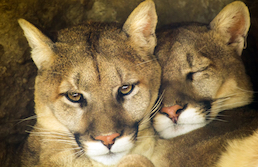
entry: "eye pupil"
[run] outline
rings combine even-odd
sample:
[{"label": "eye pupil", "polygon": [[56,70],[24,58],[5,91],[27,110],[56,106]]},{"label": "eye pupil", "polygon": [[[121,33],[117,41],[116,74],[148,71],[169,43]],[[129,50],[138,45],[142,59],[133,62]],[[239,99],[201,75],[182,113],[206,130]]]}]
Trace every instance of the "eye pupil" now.
[{"label": "eye pupil", "polygon": [[119,92],[122,96],[129,95],[132,91],[134,89],[134,85],[123,85],[123,86],[119,88]]},{"label": "eye pupil", "polygon": [[125,85],[121,87],[121,90],[126,91],[131,88],[130,87],[129,85]]},{"label": "eye pupil", "polygon": [[72,102],[76,102],[79,103],[82,99],[82,94],[74,92],[68,92],[66,97],[68,97],[66,98]]}]

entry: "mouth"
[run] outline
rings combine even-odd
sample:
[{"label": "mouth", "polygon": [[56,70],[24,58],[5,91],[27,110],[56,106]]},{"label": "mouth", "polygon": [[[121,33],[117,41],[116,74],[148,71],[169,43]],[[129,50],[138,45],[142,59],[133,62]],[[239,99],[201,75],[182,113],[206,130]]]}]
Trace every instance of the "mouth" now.
[{"label": "mouth", "polygon": [[107,156],[112,157],[119,155],[120,154],[124,154],[125,152],[129,152],[127,151],[113,152],[110,150],[106,153],[100,154],[98,155],[94,155],[97,157],[106,156],[109,157]]},{"label": "mouth", "polygon": [[128,155],[126,154],[130,151],[116,152],[109,151],[108,153],[100,155],[90,156],[89,156],[91,159],[101,163],[105,165],[113,165],[117,164],[120,160],[121,159],[126,155]]}]

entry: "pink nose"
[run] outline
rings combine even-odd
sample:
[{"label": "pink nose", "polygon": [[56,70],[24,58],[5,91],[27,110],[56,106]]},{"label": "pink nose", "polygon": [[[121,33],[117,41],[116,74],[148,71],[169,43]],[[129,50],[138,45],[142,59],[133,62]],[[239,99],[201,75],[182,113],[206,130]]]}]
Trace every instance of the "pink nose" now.
[{"label": "pink nose", "polygon": [[119,133],[115,133],[110,135],[104,136],[99,136],[95,137],[96,140],[100,140],[104,145],[110,149],[114,143],[116,138],[120,136],[120,134]]},{"label": "pink nose", "polygon": [[168,117],[172,119],[171,120],[175,123],[177,123],[178,118],[180,114],[180,112],[177,112],[178,110],[183,108],[184,107],[177,105],[173,105],[175,106],[167,107],[163,107],[161,110],[161,112],[168,114]]}]

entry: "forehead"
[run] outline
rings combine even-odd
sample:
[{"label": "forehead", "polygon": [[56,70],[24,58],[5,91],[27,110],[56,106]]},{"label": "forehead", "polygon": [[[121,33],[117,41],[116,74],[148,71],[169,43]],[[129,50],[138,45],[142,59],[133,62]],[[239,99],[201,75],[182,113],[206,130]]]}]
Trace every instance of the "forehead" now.
[{"label": "forehead", "polygon": [[126,34],[116,27],[102,25],[94,26],[89,26],[79,26],[63,30],[59,34],[58,39],[55,45],[56,58],[53,66],[54,70],[61,72],[63,75],[68,76],[78,83],[83,81],[94,84],[97,82],[103,82],[105,81],[110,84],[117,84],[117,82],[125,82],[131,78],[135,78],[140,75],[143,70],[148,72],[150,71],[152,62],[146,63],[153,57],[149,56],[142,56],[138,55],[136,50],[130,45],[130,38],[127,37]]},{"label": "forehead", "polygon": [[135,57],[131,54],[121,54],[117,53],[113,55],[101,52],[98,52],[92,48],[86,47],[82,44],[79,44],[66,46],[65,47],[63,43],[60,47],[60,51],[54,64],[53,70],[63,75],[62,80],[65,80],[69,82],[75,87],[80,86],[81,89],[89,89],[86,87],[93,87],[98,84],[105,83],[104,85],[108,86],[121,86],[121,84],[128,84],[139,78],[139,74],[138,72],[142,70],[142,66],[138,66],[137,64],[140,60]]},{"label": "forehead", "polygon": [[181,61],[179,60],[185,61],[189,55],[194,55],[200,57],[205,57],[211,59],[215,58],[214,57],[218,58],[222,58],[228,55],[225,53],[228,52],[230,48],[226,45],[226,43],[220,35],[218,35],[216,31],[210,30],[205,26],[189,26],[187,27],[183,27],[171,34],[172,37],[174,35],[173,43],[170,49],[170,58],[174,60]]},{"label": "forehead", "polygon": [[[119,53],[111,55],[109,54],[105,54],[101,52],[97,52],[96,50],[92,49],[84,49],[86,48],[81,46],[75,45],[66,48],[62,47],[62,51],[58,53],[57,58],[54,64],[55,71],[60,71],[67,75],[72,75],[77,79],[82,79],[85,81],[100,80],[98,81],[105,80],[118,79],[117,76],[124,77],[127,75],[133,75],[134,71],[140,70],[137,65],[138,61],[134,56],[128,54],[120,55]],[[133,59],[135,61],[130,61]]]},{"label": "forehead", "polygon": [[[214,33],[210,31],[209,32],[205,25],[204,27],[183,27],[175,30],[170,34],[173,39],[167,42],[159,53],[163,60],[164,66],[164,71],[170,71],[174,73],[181,73],[182,71],[186,71],[197,70],[202,67],[208,65],[216,56],[216,59],[225,55],[225,48],[222,44],[222,42],[215,38]],[[167,56],[167,61],[166,59]]]},{"label": "forehead", "polygon": [[102,56],[107,60],[122,59],[129,60],[132,62],[140,63],[142,58],[139,56],[137,56],[135,49],[130,46],[130,38],[117,26],[112,24],[98,23],[93,23],[91,24],[87,24],[74,27],[70,29],[65,29],[60,31],[58,37],[58,41],[57,41],[60,45],[58,52],[59,54],[63,54],[70,57],[70,59],[74,59],[83,58],[86,56],[94,56],[97,54]]}]

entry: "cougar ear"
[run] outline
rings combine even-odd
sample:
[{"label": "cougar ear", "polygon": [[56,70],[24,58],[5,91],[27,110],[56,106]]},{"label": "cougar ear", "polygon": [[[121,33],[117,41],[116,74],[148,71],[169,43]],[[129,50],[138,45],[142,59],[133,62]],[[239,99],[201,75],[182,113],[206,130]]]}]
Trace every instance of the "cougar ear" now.
[{"label": "cougar ear", "polygon": [[53,49],[52,51],[53,42],[47,37],[39,30],[37,28],[27,21],[23,19],[19,19],[18,22],[22,29],[23,29],[25,37],[26,37],[30,47],[32,48],[31,54],[32,58],[38,69],[40,69],[44,63],[44,65],[49,65],[50,61],[51,62],[53,54],[54,54]]},{"label": "cougar ear", "polygon": [[153,54],[155,46],[156,46],[156,39],[155,32],[157,21],[157,16],[154,2],[150,0],[146,0],[138,5],[133,11],[128,18],[125,23],[123,27],[123,31],[127,33],[130,37],[134,46],[149,54]]},{"label": "cougar ear", "polygon": [[213,20],[210,24],[211,29],[213,29],[217,31],[227,38],[227,42],[234,47],[239,55],[241,55],[243,49],[245,44],[245,42],[250,25],[250,18],[249,11],[247,7],[243,2],[239,1],[236,1],[229,4],[225,7],[222,10]]}]

